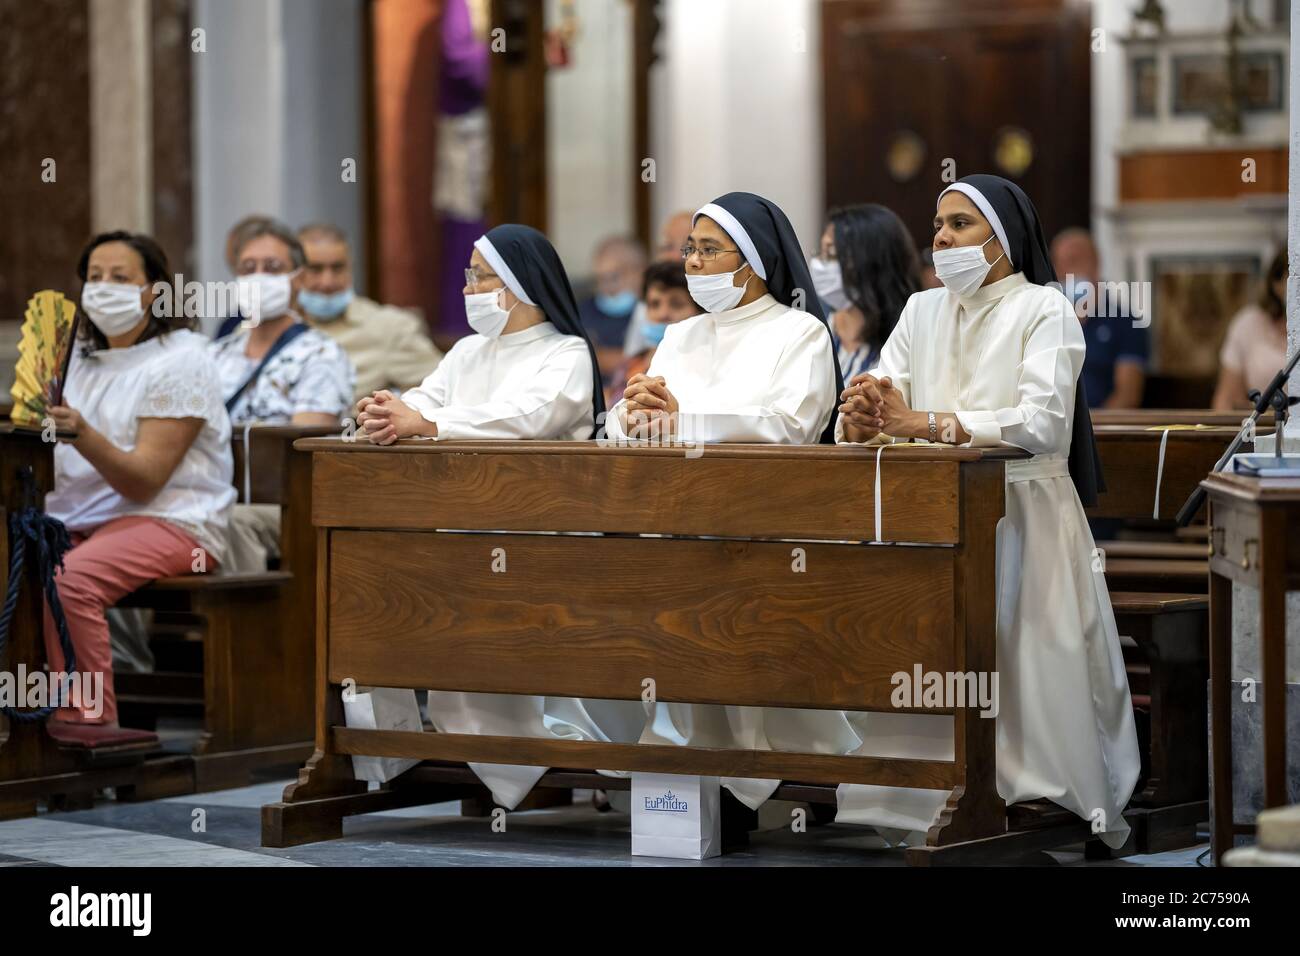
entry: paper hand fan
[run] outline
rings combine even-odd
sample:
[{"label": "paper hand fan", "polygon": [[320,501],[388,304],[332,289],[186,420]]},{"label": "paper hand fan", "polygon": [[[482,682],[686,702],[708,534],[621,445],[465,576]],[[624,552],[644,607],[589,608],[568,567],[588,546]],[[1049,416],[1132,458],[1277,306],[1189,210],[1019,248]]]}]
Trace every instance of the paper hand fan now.
[{"label": "paper hand fan", "polygon": [[75,335],[76,311],[74,304],[63,293],[47,290],[38,293],[29,300],[21,332],[18,361],[15,370],[15,382],[10,392],[14,401],[11,418],[15,425],[39,429],[48,408],[61,403],[66,374]]}]

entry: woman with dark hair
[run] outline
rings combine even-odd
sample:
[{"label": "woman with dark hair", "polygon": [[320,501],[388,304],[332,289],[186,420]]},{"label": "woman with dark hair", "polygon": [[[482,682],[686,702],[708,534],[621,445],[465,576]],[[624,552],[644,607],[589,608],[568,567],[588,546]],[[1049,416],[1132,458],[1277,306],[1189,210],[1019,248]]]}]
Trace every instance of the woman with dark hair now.
[{"label": "woman with dark hair", "polygon": [[[63,405],[49,409],[61,436],[55,452],[55,486],[45,503],[47,512],[64,523],[74,541],[56,581],[80,673],[90,676],[92,689],[102,679],[102,695],[85,693],[85,681],[53,716],[50,733],[86,743],[105,736],[94,725],[116,726],[109,634],[104,612],[121,598],[153,579],[209,569],[225,560],[228,515],[234,499],[229,424],[206,340],[156,302],[155,283],[169,283],[167,257],[151,237],[114,231],[94,237],[79,257],[77,272],[82,282],[80,340],[71,357]],[[45,638],[51,671],[66,668],[52,617],[46,609]]]},{"label": "woman with dark hair", "polygon": [[1250,409],[1249,390],[1256,389],[1263,390],[1287,361],[1286,290],[1288,275],[1288,251],[1284,248],[1276,253],[1265,276],[1258,301],[1242,308],[1231,321],[1220,354],[1221,369],[1212,405],[1216,410]]},{"label": "woman with dark hair", "polygon": [[896,213],[879,204],[861,204],[833,209],[820,241],[820,255],[810,260],[809,267],[817,294],[828,311],[839,366],[845,380],[868,370],[875,363],[908,298],[921,289],[920,262],[914,242]]}]

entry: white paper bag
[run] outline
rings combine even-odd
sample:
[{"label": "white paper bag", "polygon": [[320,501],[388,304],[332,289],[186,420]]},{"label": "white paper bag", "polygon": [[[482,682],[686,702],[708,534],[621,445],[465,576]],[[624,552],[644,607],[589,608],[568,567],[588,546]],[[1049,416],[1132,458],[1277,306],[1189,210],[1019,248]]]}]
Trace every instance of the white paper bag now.
[{"label": "white paper bag", "polygon": [[[345,721],[348,728],[423,732],[423,728],[419,708],[414,690],[390,688],[357,688],[350,701],[346,691],[343,695]],[[418,764],[420,760],[405,758],[383,757],[353,755],[352,760],[355,779],[384,783]]]},{"label": "white paper bag", "polygon": [[719,778],[632,772],[631,777],[632,855],[699,860],[721,855],[721,819]]}]

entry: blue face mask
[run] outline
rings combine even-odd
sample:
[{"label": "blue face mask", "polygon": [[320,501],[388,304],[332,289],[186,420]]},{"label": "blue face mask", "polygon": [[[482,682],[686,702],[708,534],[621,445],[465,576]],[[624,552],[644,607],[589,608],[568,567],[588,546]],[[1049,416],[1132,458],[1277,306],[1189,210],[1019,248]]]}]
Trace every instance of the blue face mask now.
[{"label": "blue face mask", "polygon": [[604,314],[610,316],[621,316],[629,314],[635,307],[637,302],[637,296],[635,292],[629,290],[613,295],[596,295],[595,300],[595,306]]},{"label": "blue face mask", "polygon": [[645,343],[649,346],[657,348],[662,342],[667,328],[667,324],[650,322],[647,318],[640,323],[640,334]]},{"label": "blue face mask", "polygon": [[324,294],[303,290],[298,293],[298,304],[300,308],[315,318],[327,321],[339,318],[344,314],[354,297],[354,290],[349,288],[340,292],[331,294]]}]

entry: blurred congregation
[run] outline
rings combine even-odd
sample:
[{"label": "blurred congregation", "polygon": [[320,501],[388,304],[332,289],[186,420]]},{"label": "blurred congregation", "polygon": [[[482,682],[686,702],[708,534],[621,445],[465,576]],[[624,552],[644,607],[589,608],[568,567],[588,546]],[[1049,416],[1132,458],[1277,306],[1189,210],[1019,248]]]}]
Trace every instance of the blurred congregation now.
[{"label": "blurred congregation", "polygon": [[[415,384],[468,328],[459,300],[472,243],[491,223],[520,222],[540,228],[557,247],[576,291],[611,405],[667,325],[693,312],[685,287],[654,262],[678,262],[693,210],[725,190],[744,187],[781,203],[813,264],[846,378],[871,366],[909,293],[934,285],[926,196],[964,172],[993,171],[1021,183],[1039,206],[1061,283],[1087,314],[1086,392],[1092,407],[1246,407],[1285,353],[1285,5],[1211,0],[1165,5],[1159,32],[1122,3],[1025,2],[1014,24],[1001,3],[784,2],[711,38],[722,13],[670,2],[402,0],[68,2],[4,5],[9,35],[88,54],[85,66],[56,70],[38,56],[17,55],[6,66],[5,208],[30,228],[6,231],[0,322],[13,323],[36,288],[76,289],[75,263],[89,236],[119,229],[155,237],[172,273],[203,282],[234,278],[241,228],[260,216],[285,222],[276,231],[304,239],[301,256],[275,239],[277,259],[294,273],[294,314],[341,347],[358,376],[349,384],[340,361],[323,414],[343,414],[336,395]],[[1207,57],[1241,20],[1242,89],[1227,101]],[[926,87],[889,88],[890,74],[945,64]],[[691,70],[707,59],[719,70],[705,103],[696,103]],[[501,56],[491,52],[492,22],[514,40]],[[200,330],[214,336],[226,316],[198,315]],[[724,72],[721,65],[744,55],[754,67]],[[57,175],[40,178],[45,158],[57,158]],[[56,130],[42,124],[53,111],[66,117]]]},{"label": "blurred congregation", "polygon": [[[47,508],[73,535],[59,590],[79,668],[109,675],[102,701],[73,700],[49,725],[64,743],[91,748],[146,739],[120,722],[112,675],[155,670],[151,612],[116,605],[147,583],[205,569],[239,576],[287,567],[283,502],[256,502],[232,445],[260,426],[290,426],[388,445],[403,439],[628,439],[636,416],[715,411],[677,432],[706,443],[873,444],[890,437],[978,448],[1012,445],[1044,460],[1018,487],[1042,484],[1058,497],[1019,501],[1008,477],[1008,518],[1030,527],[1011,645],[1029,661],[1032,628],[1091,635],[1050,680],[1087,732],[1063,744],[1048,701],[1025,705],[1026,765],[1052,751],[1088,753],[1039,792],[1031,779],[999,780],[1008,803],[1049,797],[1082,819],[1096,806],[1121,823],[1142,763],[1111,601],[1085,570],[1096,547],[1084,513],[1096,498],[1087,413],[1188,409],[1245,414],[1286,361],[1289,3],[1280,0],[375,0],[0,0],[0,216],[0,378],[12,367],[29,297],[53,289],[76,304],[80,321],[63,399],[49,414],[78,452],[60,445]],[[941,805],[882,815],[869,799],[840,792],[840,818],[922,833]],[[426,716],[442,731],[468,734],[492,722],[448,692],[430,691]],[[843,728],[779,747],[782,726],[769,714],[761,748],[847,753],[865,742]],[[642,739],[594,712],[570,719],[584,739]],[[965,326],[933,344],[960,305],[994,328],[969,351]],[[1039,337],[1058,297],[1028,284],[1059,290],[1074,316],[1050,348]],[[1071,596],[1044,610],[1030,593],[1048,568],[1066,569],[1043,585]],[[500,804],[515,805],[533,779],[487,783]],[[558,718],[538,711],[533,731],[503,721],[494,733],[545,736]],[[51,661],[68,649],[48,607],[42,634]],[[1105,674],[1114,685],[1070,695],[1083,673]],[[749,341],[728,339],[727,316],[749,321]],[[1011,381],[1048,411],[1013,403]]]}]

